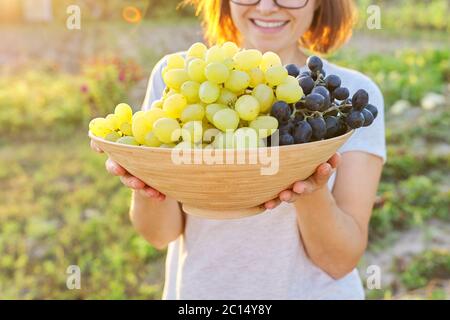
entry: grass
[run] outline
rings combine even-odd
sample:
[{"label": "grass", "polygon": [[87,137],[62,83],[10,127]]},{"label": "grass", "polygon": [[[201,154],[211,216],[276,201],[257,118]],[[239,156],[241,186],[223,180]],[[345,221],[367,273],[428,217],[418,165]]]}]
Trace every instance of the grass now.
[{"label": "grass", "polygon": [[[161,291],[162,253],[155,250],[139,237],[131,226],[127,215],[130,198],[130,191],[122,187],[118,179],[112,179],[104,169],[104,157],[93,153],[88,146],[88,139],[83,135],[76,135],[66,140],[38,143],[34,141],[15,143],[2,147],[0,155],[0,185],[9,191],[0,194],[0,250],[2,254],[0,258],[0,299],[16,298],[51,299],[90,299],[159,298]],[[81,268],[82,290],[70,290],[66,288],[66,268],[75,264]]]}]

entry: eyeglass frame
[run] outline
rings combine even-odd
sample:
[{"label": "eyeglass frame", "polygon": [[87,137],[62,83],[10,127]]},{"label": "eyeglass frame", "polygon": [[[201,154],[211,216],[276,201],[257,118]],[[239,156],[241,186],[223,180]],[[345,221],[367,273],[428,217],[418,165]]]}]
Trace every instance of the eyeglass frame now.
[{"label": "eyeglass frame", "polygon": [[[303,6],[297,7],[287,7],[279,4],[278,1],[280,0],[272,0],[278,7],[286,9],[301,9],[307,6],[309,2],[309,0],[306,0],[305,4]],[[235,1],[239,1],[237,0],[231,0],[229,1],[237,5],[246,6],[252,6],[257,5],[262,1],[260,0],[255,0],[255,2],[250,4],[245,4]]]}]

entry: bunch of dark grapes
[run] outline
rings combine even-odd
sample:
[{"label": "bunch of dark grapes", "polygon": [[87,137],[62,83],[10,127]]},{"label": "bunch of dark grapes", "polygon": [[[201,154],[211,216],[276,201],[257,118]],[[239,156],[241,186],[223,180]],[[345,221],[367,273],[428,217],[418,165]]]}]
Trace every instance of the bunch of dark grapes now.
[{"label": "bunch of dark grapes", "polygon": [[327,75],[323,68],[323,61],[318,56],[310,56],[307,61],[308,71],[301,73],[298,67],[292,64],[285,66],[289,74],[296,77],[305,94],[296,104],[288,104],[283,101],[274,102],[270,114],[279,120],[279,145],[286,145],[306,143],[336,137],[344,134],[351,130],[371,125],[378,114],[377,108],[369,103],[369,95],[365,90],[360,89],[350,97],[350,90],[342,85],[341,79],[336,75]]}]

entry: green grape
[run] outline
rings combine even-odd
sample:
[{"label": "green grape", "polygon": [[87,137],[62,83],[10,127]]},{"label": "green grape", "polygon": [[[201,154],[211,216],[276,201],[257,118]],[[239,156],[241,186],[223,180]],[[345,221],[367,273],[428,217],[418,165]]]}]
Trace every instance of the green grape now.
[{"label": "green grape", "polygon": [[232,58],[239,50],[238,46],[233,42],[226,42],[221,45],[222,50],[223,54],[224,54],[225,58]]},{"label": "green grape", "polygon": [[218,98],[220,93],[220,87],[216,84],[210,81],[205,81],[200,85],[199,92],[199,96],[201,101],[208,104],[215,102]]},{"label": "green grape", "polygon": [[187,101],[187,103],[195,103],[199,101],[199,97],[198,94],[200,86],[199,82],[194,81],[190,80],[184,83],[181,87],[180,93],[184,95]]},{"label": "green grape", "polygon": [[130,136],[132,135],[132,128],[131,123],[127,122],[125,122],[120,125],[120,131],[121,131],[123,135]]},{"label": "green grape", "polygon": [[138,143],[143,144],[145,141],[145,137],[147,133],[151,131],[152,127],[152,125],[148,120],[144,111],[138,111],[133,115],[132,120],[132,134]]},{"label": "green grape", "polygon": [[203,105],[201,104],[191,104],[186,107],[182,112],[180,118],[180,120],[184,123],[191,121],[197,120],[202,121],[205,115],[205,109]]},{"label": "green grape", "polygon": [[236,53],[233,57],[234,60],[236,64],[236,66],[239,70],[246,71],[259,67],[260,61],[261,63],[262,56],[261,52],[255,49],[250,49],[246,50],[243,50],[239,52]]},{"label": "green grape", "polygon": [[190,79],[199,83],[206,81],[205,70],[206,66],[206,62],[204,60],[196,58],[196,59],[191,60],[188,65],[187,71]]},{"label": "green grape", "polygon": [[115,142],[117,143],[129,145],[133,145],[138,146],[139,144],[134,137],[130,136],[124,136],[120,138]]},{"label": "green grape", "polygon": [[157,108],[153,109],[152,109],[145,111],[145,116],[150,124],[150,130],[152,129],[153,125],[154,122],[160,118],[165,117],[167,116],[165,112],[161,109]]},{"label": "green grape", "polygon": [[208,49],[205,55],[205,60],[207,63],[218,62],[223,62],[223,61],[225,58],[224,52],[222,50],[218,45],[214,45]]},{"label": "green grape", "polygon": [[157,108],[162,109],[163,104],[163,100],[161,99],[157,100],[156,100],[152,102],[150,109],[152,109]]},{"label": "green grape", "polygon": [[212,144],[215,149],[230,149],[234,148],[234,134],[231,130],[226,132],[221,132],[215,136],[214,140]]},{"label": "green grape", "polygon": [[174,118],[179,118],[181,115],[181,113],[187,105],[187,102],[185,96],[181,94],[173,94],[173,95],[167,98],[164,102],[163,106],[163,110],[167,115],[168,116]]},{"label": "green grape", "polygon": [[239,123],[239,116],[237,112],[232,109],[228,108],[226,108],[216,112],[213,117],[213,124],[219,129],[223,131],[231,130],[233,131],[238,127]]},{"label": "green grape", "polygon": [[238,93],[246,89],[249,85],[250,81],[250,77],[246,72],[237,70],[232,70],[227,80],[224,85],[226,89],[227,89],[233,92]]},{"label": "green grape", "polygon": [[208,64],[205,69],[205,75],[208,80],[214,83],[219,84],[224,83],[227,79],[229,75],[229,71],[228,67],[224,64],[222,63],[215,62]]},{"label": "green grape", "polygon": [[238,129],[234,132],[234,146],[236,149],[240,149],[257,148],[258,146],[258,135],[256,131],[252,128],[247,127],[243,127]]},{"label": "green grape", "polygon": [[207,46],[202,43],[199,42],[192,44],[191,47],[190,47],[187,52],[187,57],[194,57],[198,58],[203,59],[207,50]]},{"label": "green grape", "polygon": [[107,120],[104,118],[95,118],[90,121],[89,126],[89,130],[96,136],[104,138],[107,134],[111,132],[111,129],[109,128]]},{"label": "green grape", "polygon": [[153,125],[153,132],[158,140],[165,144],[169,144],[175,141],[179,140],[181,133],[180,126],[177,120],[170,118],[159,118]]},{"label": "green grape", "polygon": [[184,124],[181,131],[181,135],[184,142],[185,141],[193,143],[197,143],[202,141],[203,134],[202,121],[191,121]]},{"label": "green grape", "polygon": [[133,113],[132,109],[128,104],[124,103],[119,103],[115,108],[114,114],[119,118],[120,123],[127,122],[131,122],[132,117],[132,113]]},{"label": "green grape", "polygon": [[109,129],[114,130],[112,131],[119,129],[120,127],[120,117],[115,114],[110,114],[108,115],[107,115],[105,119],[106,119],[107,127],[108,125]]},{"label": "green grape", "polygon": [[203,137],[203,141],[209,143],[211,143],[220,132],[221,134],[221,131],[219,129],[215,128],[209,128],[205,130],[204,129]]},{"label": "green grape", "polygon": [[185,61],[183,57],[179,54],[172,54],[168,56],[167,61],[167,65],[168,69],[183,69],[185,66]]},{"label": "green grape", "polygon": [[275,118],[271,116],[258,116],[256,119],[250,122],[249,127],[254,129],[258,133],[258,137],[261,139],[265,138],[271,135],[275,132],[278,127],[278,120]]},{"label": "green grape", "polygon": [[258,115],[260,111],[260,106],[258,100],[254,97],[250,95],[244,95],[240,97],[239,97],[235,104],[235,109],[239,115],[240,118],[247,121],[251,121],[255,119]]},{"label": "green grape", "polygon": [[153,132],[149,132],[145,137],[145,139],[144,143],[146,146],[153,147],[158,147],[162,144],[161,143]]},{"label": "green grape", "polygon": [[114,131],[113,131],[109,133],[104,137],[105,140],[113,142],[116,142],[121,136],[118,132]]},{"label": "green grape", "polygon": [[217,103],[229,106],[233,105],[237,99],[237,95],[231,91],[224,88],[222,88],[218,99],[217,102]]},{"label": "green grape", "polygon": [[234,69],[235,67],[235,63],[233,59],[231,58],[226,58],[223,62],[224,65],[227,66],[228,70],[230,71]]},{"label": "green grape", "polygon": [[205,112],[207,120],[211,123],[213,123],[213,118],[216,112],[220,110],[228,108],[225,105],[216,103],[214,104],[210,104],[206,106],[206,108]]},{"label": "green grape", "polygon": [[268,68],[276,66],[282,66],[282,63],[280,58],[276,53],[269,51],[263,54],[261,61],[260,66],[259,66],[262,71],[265,72],[269,69]]},{"label": "green grape", "polygon": [[163,79],[165,83],[168,87],[172,89],[179,90],[182,84],[187,81],[189,80],[189,76],[185,69],[172,69],[170,70],[169,70],[164,74]]},{"label": "green grape", "polygon": [[290,75],[288,75],[285,79],[282,84],[287,84],[293,86],[300,86],[298,80],[294,77]]},{"label": "green grape", "polygon": [[261,69],[257,68],[253,68],[248,72],[250,78],[249,87],[253,88],[260,84],[264,83],[265,79],[264,77],[264,73]]},{"label": "green grape", "polygon": [[179,93],[181,93],[178,90],[167,87],[166,87],[163,93],[163,102],[164,104],[164,100],[174,94]]},{"label": "green grape", "polygon": [[284,101],[287,103],[295,103],[299,101],[303,95],[303,91],[301,87],[300,87],[297,82],[296,85],[286,84],[282,84],[277,86],[276,91],[276,96],[279,101]]},{"label": "green grape", "polygon": [[273,87],[280,85],[285,80],[288,75],[287,70],[282,66],[275,66],[273,67],[269,67],[265,73],[265,78],[268,84]]},{"label": "green grape", "polygon": [[273,103],[274,97],[273,89],[265,84],[259,84],[253,89],[252,94],[258,101],[260,105],[260,113],[264,113],[268,112],[271,107]]}]

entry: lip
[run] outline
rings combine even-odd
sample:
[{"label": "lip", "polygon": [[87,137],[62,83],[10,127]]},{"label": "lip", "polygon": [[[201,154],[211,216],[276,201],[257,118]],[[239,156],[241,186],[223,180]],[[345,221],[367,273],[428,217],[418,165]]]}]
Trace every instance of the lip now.
[{"label": "lip", "polygon": [[[249,20],[252,26],[260,32],[267,34],[268,33],[277,33],[279,32],[290,23],[290,20],[286,20],[266,19],[260,19],[250,18]],[[285,22],[285,23],[278,27],[264,27],[257,25],[254,21],[254,20],[258,20],[267,23],[276,23]]]}]

